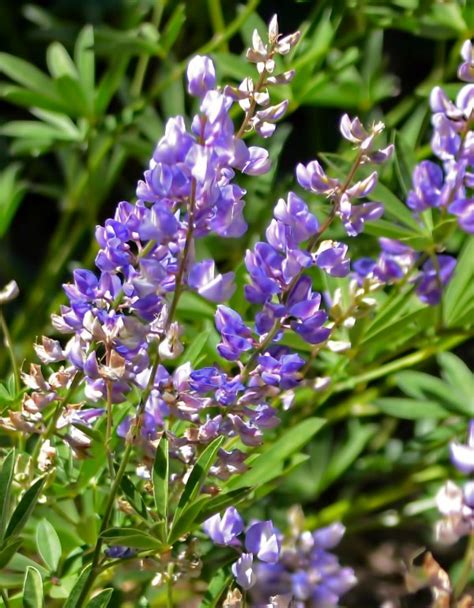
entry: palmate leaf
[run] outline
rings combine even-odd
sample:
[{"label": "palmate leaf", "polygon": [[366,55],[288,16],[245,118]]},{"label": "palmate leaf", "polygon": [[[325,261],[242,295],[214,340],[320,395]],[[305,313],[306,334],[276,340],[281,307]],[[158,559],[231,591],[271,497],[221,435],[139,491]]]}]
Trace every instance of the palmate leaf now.
[{"label": "palmate leaf", "polygon": [[439,354],[437,358],[441,369],[441,374],[443,378],[450,386],[454,391],[454,394],[459,395],[464,404],[463,407],[467,409],[466,413],[472,417],[474,416],[474,374],[461,359],[451,352],[444,352]]}]

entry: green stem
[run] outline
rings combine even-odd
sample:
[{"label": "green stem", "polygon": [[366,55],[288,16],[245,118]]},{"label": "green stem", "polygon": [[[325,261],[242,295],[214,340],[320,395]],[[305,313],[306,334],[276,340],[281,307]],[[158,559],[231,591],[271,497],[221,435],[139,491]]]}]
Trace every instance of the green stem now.
[{"label": "green stem", "polygon": [[463,561],[462,568],[454,588],[454,595],[455,599],[460,599],[463,593],[473,574],[474,568],[474,533],[470,533]]},{"label": "green stem", "polygon": [[463,342],[465,339],[465,335],[455,335],[440,341],[437,344],[428,346],[420,350],[362,374],[353,377],[335,386],[333,392],[340,392],[353,389],[356,385],[369,382],[405,368],[416,365],[438,353],[451,349]]},{"label": "green stem", "polygon": [[17,395],[20,391],[21,387],[19,370],[15,355],[13,344],[9,330],[3,312],[2,308],[0,306],[0,324],[4,337],[5,345],[8,351],[11,362],[12,371],[14,376],[15,382],[15,388]]},{"label": "green stem", "polygon": [[126,447],[118,470],[109,493],[101,525],[93,554],[90,572],[77,603],[75,608],[81,608],[87,599],[91,590],[95,580],[100,573],[99,562],[102,550],[103,542],[102,534],[109,526],[114,505],[120,486],[131,456],[142,425],[145,408],[146,403],[154,386],[154,382],[159,363],[159,355],[156,353],[149,379],[138,408],[135,420],[130,430],[126,440]]},{"label": "green stem", "polygon": [[[133,98],[138,98],[141,94],[146,73],[150,60],[150,56],[148,53],[144,53],[139,56],[136,69],[131,86],[130,93]],[[151,21],[158,31],[165,4],[165,0],[156,0]]]},{"label": "green stem", "polygon": [[167,592],[167,608],[174,608],[173,597],[173,576],[174,564],[170,563],[168,566],[167,575],[167,582],[166,586]]}]

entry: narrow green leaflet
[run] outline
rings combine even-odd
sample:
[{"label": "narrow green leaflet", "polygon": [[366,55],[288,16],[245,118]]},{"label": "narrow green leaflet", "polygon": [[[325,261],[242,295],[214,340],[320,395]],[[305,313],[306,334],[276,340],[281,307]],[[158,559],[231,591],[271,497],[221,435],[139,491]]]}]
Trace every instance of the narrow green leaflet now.
[{"label": "narrow green leaflet", "polygon": [[218,437],[205,448],[197,460],[188,479],[178,504],[177,513],[188,505],[192,501],[196,498],[204,482],[209,469],[214,462],[218,451],[224,441],[224,437]]},{"label": "narrow green leaflet", "polygon": [[244,499],[250,492],[251,488],[245,487],[223,493],[215,497],[209,499],[206,507],[202,510],[197,519],[200,522],[204,521],[213,515],[221,512],[230,506],[234,506]]},{"label": "narrow green leaflet", "polygon": [[148,512],[146,505],[144,501],[141,493],[128,476],[124,474],[121,484],[121,488],[127,498],[128,502],[140,517],[145,520],[149,519]]},{"label": "narrow green leaflet", "polygon": [[90,573],[91,567],[89,564],[81,572],[78,578],[71,591],[69,596],[65,602],[63,608],[75,608],[78,606],[78,602],[81,596],[82,592],[85,587],[88,578]]},{"label": "narrow green leaflet", "polygon": [[28,89],[41,93],[45,93],[54,88],[52,80],[36,67],[28,62],[15,56],[4,53],[0,53],[0,71],[16,82],[24,86]]},{"label": "narrow green leaflet", "polygon": [[173,522],[170,533],[169,532],[168,543],[171,545],[180,539],[179,538],[192,531],[195,527],[197,518],[210,499],[209,495],[205,494],[198,497],[187,506],[176,513]]},{"label": "narrow green leaflet", "polygon": [[6,543],[4,546],[0,547],[0,570],[6,566],[10,561],[18,550],[22,543],[24,539],[15,539]]},{"label": "narrow green leaflet", "polygon": [[209,583],[208,587],[203,599],[200,604],[200,608],[216,608],[222,605],[221,603],[222,597],[228,586],[231,584],[233,577],[221,569],[217,571]]},{"label": "narrow green leaflet", "polygon": [[19,503],[13,513],[8,525],[5,537],[8,538],[19,534],[23,528],[35,507],[46,480],[46,478],[44,477],[37,480],[23,495]]},{"label": "narrow green leaflet", "polygon": [[449,326],[455,325],[457,320],[465,311],[466,307],[474,311],[474,268],[473,264],[474,256],[474,237],[469,237],[466,242],[460,255],[459,255],[453,279],[449,283],[445,291],[443,300],[444,304],[444,321]]},{"label": "narrow green leaflet", "polygon": [[23,602],[22,604],[23,608],[41,608],[44,606],[43,597],[43,585],[41,576],[39,572],[36,568],[29,566],[26,571],[23,588]]},{"label": "narrow green leaflet", "polygon": [[94,41],[94,31],[92,26],[88,25],[82,29],[77,38],[74,50],[74,60],[78,73],[80,81],[88,99],[92,101],[95,83],[95,76]]},{"label": "narrow green leaflet", "polygon": [[39,522],[36,531],[36,545],[39,553],[44,562],[48,567],[51,572],[56,572],[61,558],[62,550],[60,539],[55,529],[51,523],[45,519],[44,519]]},{"label": "narrow green leaflet", "polygon": [[112,545],[122,545],[136,549],[149,550],[155,550],[159,551],[163,547],[163,543],[146,532],[136,528],[110,528],[104,531],[101,535],[105,542]]},{"label": "narrow green leaflet", "polygon": [[441,369],[441,374],[445,381],[449,383],[457,393],[461,395],[469,415],[472,417],[474,416],[474,374],[462,360],[451,352],[444,352],[439,354],[437,358]]},{"label": "narrow green leaflet", "polygon": [[327,423],[324,419],[312,417],[306,420],[289,429],[286,429],[284,434],[272,445],[263,452],[252,462],[250,470],[239,476],[232,478],[226,486],[230,489],[234,489],[259,486],[272,480],[280,474],[280,470],[279,465],[307,443]]},{"label": "narrow green leaflet", "polygon": [[87,604],[87,608],[105,608],[109,605],[113,592],[113,588],[105,589],[91,599]]},{"label": "narrow green leaflet", "polygon": [[400,397],[385,397],[377,399],[373,402],[383,413],[398,418],[414,420],[419,419],[424,419],[428,418],[441,419],[447,418],[451,413],[435,401],[421,400]]},{"label": "narrow green leaflet", "polygon": [[0,471],[0,541],[3,540],[4,535],[4,531],[6,527],[11,495],[11,486],[13,478],[15,459],[15,450],[10,450],[6,455],[3,461]]},{"label": "narrow green leaflet", "polygon": [[168,502],[169,480],[169,449],[167,436],[163,435],[160,440],[156,450],[156,452],[152,475],[154,499],[156,509],[158,516],[163,522],[163,527],[161,535],[162,541],[167,537],[168,515]]},{"label": "narrow green leaflet", "polygon": [[6,233],[25,194],[26,190],[26,184],[19,179],[19,175],[21,167],[18,163],[12,163],[0,172],[0,191],[2,195],[0,199],[0,238]]}]

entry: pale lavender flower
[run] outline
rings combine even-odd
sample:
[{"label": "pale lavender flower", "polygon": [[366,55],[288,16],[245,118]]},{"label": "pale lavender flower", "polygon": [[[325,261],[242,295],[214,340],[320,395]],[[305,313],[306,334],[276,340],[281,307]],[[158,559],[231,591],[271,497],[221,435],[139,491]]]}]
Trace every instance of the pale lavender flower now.
[{"label": "pale lavender flower", "polygon": [[451,460],[458,470],[464,473],[469,474],[474,472],[474,420],[471,420],[469,424],[467,443],[450,442],[450,448]]},{"label": "pale lavender flower", "polygon": [[228,545],[235,544],[236,537],[244,530],[244,523],[237,510],[233,507],[229,507],[224,513],[222,518],[220,514],[216,514],[204,522],[203,526],[204,530],[215,544],[222,545]]}]

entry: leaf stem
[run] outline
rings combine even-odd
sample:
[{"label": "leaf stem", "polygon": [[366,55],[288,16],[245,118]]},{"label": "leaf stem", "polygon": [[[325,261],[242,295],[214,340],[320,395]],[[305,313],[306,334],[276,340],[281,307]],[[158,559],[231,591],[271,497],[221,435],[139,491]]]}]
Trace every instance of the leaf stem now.
[{"label": "leaf stem", "polygon": [[102,533],[106,530],[109,524],[118,491],[121,485],[122,479],[127,467],[137,438],[141,429],[146,403],[154,386],[154,382],[159,363],[159,358],[158,353],[155,353],[155,357],[148,382],[141,399],[137,412],[135,420],[131,427],[126,440],[126,447],[118,470],[109,493],[101,525],[93,554],[91,568],[90,572],[77,603],[75,608],[81,608],[87,599],[96,578],[102,571],[98,567],[102,549],[103,543]]}]

